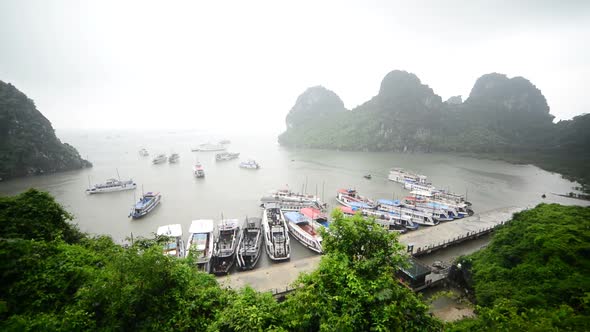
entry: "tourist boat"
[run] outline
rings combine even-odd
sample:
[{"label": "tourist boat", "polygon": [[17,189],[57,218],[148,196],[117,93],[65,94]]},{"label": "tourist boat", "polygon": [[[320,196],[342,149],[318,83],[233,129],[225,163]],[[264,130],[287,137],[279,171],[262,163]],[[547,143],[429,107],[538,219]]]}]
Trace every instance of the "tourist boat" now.
[{"label": "tourist boat", "polygon": [[139,150],[139,154],[141,157],[145,157],[149,156],[149,155],[148,151],[144,148],[143,148]]},{"label": "tourist boat", "polygon": [[251,217],[253,218],[246,218],[245,225],[242,229],[242,235],[237,247],[236,260],[238,267],[243,270],[249,270],[255,267],[260,257],[262,245],[264,241],[261,222],[261,218]]},{"label": "tourist boat", "polygon": [[455,208],[451,206],[439,203],[435,201],[431,201],[413,196],[408,196],[404,198],[403,203],[404,205],[425,210],[426,211],[430,210],[443,211],[449,218],[454,219],[462,218],[467,214],[461,213]]},{"label": "tourist boat", "polygon": [[158,154],[152,161],[153,164],[159,164],[164,163],[168,160],[167,159],[166,155],[162,154]]},{"label": "tourist boat", "polygon": [[235,159],[239,157],[240,153],[224,152],[226,151],[219,153],[216,154],[216,161],[225,161]]},{"label": "tourist boat", "polygon": [[158,206],[161,200],[161,194],[156,192],[148,192],[143,194],[139,201],[135,204],[129,216],[134,219],[140,218],[146,215],[152,211],[156,206]]},{"label": "tourist boat", "polygon": [[403,184],[404,184],[408,181],[410,181],[421,184],[429,184],[427,181],[427,177],[423,175],[418,174],[406,171],[401,168],[391,168],[388,178],[391,181],[397,182]]},{"label": "tourist boat", "polygon": [[377,209],[381,211],[390,212],[399,216],[410,220],[415,223],[423,225],[433,226],[439,224],[438,220],[433,218],[431,214],[419,210],[415,210],[410,208],[404,207],[399,201],[393,200],[383,199],[379,199]]},{"label": "tourist boat", "polygon": [[193,172],[194,176],[198,178],[202,178],[205,177],[205,174],[203,166],[198,162],[197,161],[193,167]]},{"label": "tourist boat", "polygon": [[411,191],[422,191],[428,193],[434,194],[436,192],[436,188],[430,184],[425,184],[412,181],[406,181],[404,184],[404,188]]},{"label": "tourist boat", "polygon": [[416,190],[411,192],[412,197],[407,199],[415,199],[442,205],[455,210],[458,217],[461,218],[466,216],[470,216],[474,214],[474,212],[466,202],[457,202],[453,200],[443,198],[436,193],[430,193]]},{"label": "tourist boat", "polygon": [[329,224],[327,215],[319,209],[311,207],[307,207],[299,210],[299,213],[303,214],[304,216],[313,221],[315,227],[322,227],[329,228]]},{"label": "tourist boat", "polygon": [[269,192],[270,196],[278,200],[286,201],[299,202],[311,202],[316,203],[319,205],[323,205],[320,199],[313,195],[306,194],[296,193],[288,189],[281,189],[277,190],[273,190]]},{"label": "tourist boat", "polygon": [[375,207],[375,202],[370,199],[359,195],[355,189],[340,189],[337,191],[336,200],[342,205],[351,207],[351,203],[363,203],[370,207]]},{"label": "tourist boat", "polygon": [[404,233],[408,230],[414,230],[418,228],[418,225],[412,222],[406,218],[402,218],[397,215],[383,211],[379,211],[374,209],[364,209],[360,210],[356,209],[346,206],[339,206],[338,209],[346,216],[352,216],[359,212],[364,218],[374,218],[375,222],[379,224],[384,228],[389,231],[400,233]]},{"label": "tourist boat", "polygon": [[196,152],[204,152],[219,151],[223,151],[227,148],[222,144],[206,143],[202,143],[204,144],[201,144],[197,147],[191,149],[191,151]]},{"label": "tourist boat", "polygon": [[267,204],[271,204],[276,205],[283,211],[299,211],[303,208],[309,207],[317,209],[324,211],[326,210],[326,204],[321,205],[317,202],[313,201],[299,201],[285,200],[281,198],[277,198],[272,196],[266,196],[261,198],[261,207],[264,208]]},{"label": "tourist boat", "polygon": [[210,265],[213,252],[214,238],[213,234],[214,230],[214,224],[213,220],[205,219],[198,220],[193,220],[189,229],[189,237],[187,242],[186,257],[188,257],[191,252],[193,256],[198,269],[207,273],[210,273]]},{"label": "tourist boat", "polygon": [[277,205],[268,204],[263,211],[262,226],[264,237],[266,252],[271,260],[276,261],[288,260],[290,257],[290,240],[288,232],[288,228],[282,212]]},{"label": "tourist boat", "polygon": [[169,163],[174,163],[178,162],[178,161],[180,158],[179,154],[175,153],[173,153],[173,155],[172,153],[168,159]]},{"label": "tourist boat", "polygon": [[304,246],[312,250],[313,251],[322,254],[321,236],[317,230],[315,229],[311,220],[302,214],[298,212],[285,212],[284,215],[285,218],[288,222],[288,227],[291,235],[296,239]]},{"label": "tourist boat", "polygon": [[260,165],[254,160],[252,159],[248,159],[250,160],[240,162],[239,167],[249,169],[259,169],[260,167]]},{"label": "tourist boat", "polygon": [[218,232],[215,240],[212,259],[212,267],[213,273],[218,275],[223,274],[228,274],[234,263],[235,262],[237,247],[242,235],[240,231],[239,223],[239,219],[223,219],[218,227]]},{"label": "tourist boat", "polygon": [[121,191],[128,190],[132,190],[137,187],[136,183],[131,179],[122,181],[117,179],[107,179],[105,183],[97,184],[92,186],[84,191],[88,194],[106,193],[111,192]]},{"label": "tourist boat", "polygon": [[185,251],[184,242],[182,239],[182,226],[179,224],[172,224],[158,227],[156,234],[159,236],[165,236],[170,239],[166,242],[163,247],[163,251],[164,255],[175,257],[184,257]]}]

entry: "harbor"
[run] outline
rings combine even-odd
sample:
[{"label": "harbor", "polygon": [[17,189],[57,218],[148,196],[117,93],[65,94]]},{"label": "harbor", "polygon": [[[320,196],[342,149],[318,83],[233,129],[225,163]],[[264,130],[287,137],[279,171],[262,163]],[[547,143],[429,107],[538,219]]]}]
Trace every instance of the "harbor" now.
[{"label": "harbor", "polygon": [[[524,209],[517,207],[505,207],[484,212],[465,218],[428,228],[424,227],[416,231],[400,235],[400,243],[404,244],[414,256],[427,255],[441,249],[468,241],[491,232],[495,228],[510,220],[513,214]],[[321,256],[310,257],[277,264],[251,271],[232,274],[217,278],[222,286],[234,289],[238,289],[247,286],[259,291],[268,291],[278,295],[292,290],[292,285],[300,273],[313,271],[319,264]],[[444,273],[438,273],[424,279],[424,283],[432,284],[444,277]],[[413,245],[414,251],[410,250]]]}]

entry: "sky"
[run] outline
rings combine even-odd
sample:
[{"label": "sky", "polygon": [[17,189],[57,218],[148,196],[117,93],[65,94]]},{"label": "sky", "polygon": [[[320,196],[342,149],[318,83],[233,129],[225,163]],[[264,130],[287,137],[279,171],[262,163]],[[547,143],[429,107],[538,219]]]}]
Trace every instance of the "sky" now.
[{"label": "sky", "polygon": [[486,73],[496,72],[527,78],[543,92],[557,121],[590,112],[590,99],[587,94],[590,83],[590,1],[479,1],[475,0],[356,1],[152,1],[0,0],[0,80],[11,83],[34,100],[39,110],[59,129],[206,129],[241,132],[280,133],[285,129],[285,117],[299,95],[308,87],[321,85],[337,93],[350,110],[377,95],[381,80],[390,70],[401,69],[414,73],[444,99],[457,95],[467,97],[477,78]]}]

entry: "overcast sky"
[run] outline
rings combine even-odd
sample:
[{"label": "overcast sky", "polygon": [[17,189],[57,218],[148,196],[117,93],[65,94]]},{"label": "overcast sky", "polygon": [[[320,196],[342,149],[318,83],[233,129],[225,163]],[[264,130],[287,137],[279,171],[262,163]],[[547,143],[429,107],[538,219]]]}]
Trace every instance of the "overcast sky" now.
[{"label": "overcast sky", "polygon": [[0,1],[0,80],[12,83],[34,100],[39,110],[58,128],[97,128],[172,129],[225,128],[229,130],[280,133],[284,128],[284,118],[300,93],[310,86],[322,85],[336,92],[348,108],[353,108],[377,94],[380,82],[387,72],[398,68],[412,72],[444,99],[454,95],[467,97],[476,79],[483,74],[493,72],[525,77],[542,90],[556,119],[567,119],[590,110],[590,1],[332,1],[128,1],[11,1]]}]

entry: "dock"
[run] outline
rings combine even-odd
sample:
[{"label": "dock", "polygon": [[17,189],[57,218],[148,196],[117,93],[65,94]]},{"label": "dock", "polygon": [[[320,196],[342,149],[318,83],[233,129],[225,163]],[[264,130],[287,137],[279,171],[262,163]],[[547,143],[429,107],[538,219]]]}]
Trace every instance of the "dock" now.
[{"label": "dock", "polygon": [[[436,226],[424,226],[419,229],[400,236],[400,243],[407,245],[408,253],[417,256],[425,255],[452,245],[478,237],[491,232],[496,227],[503,224],[511,219],[513,214],[524,209],[517,207],[506,207],[477,214],[473,216],[442,223]],[[292,290],[292,284],[301,272],[311,272],[317,267],[321,259],[320,255],[311,257],[274,264],[268,267],[245,272],[240,272],[216,278],[223,288],[239,289],[247,285],[258,291],[264,292],[269,291],[278,296]]]}]

